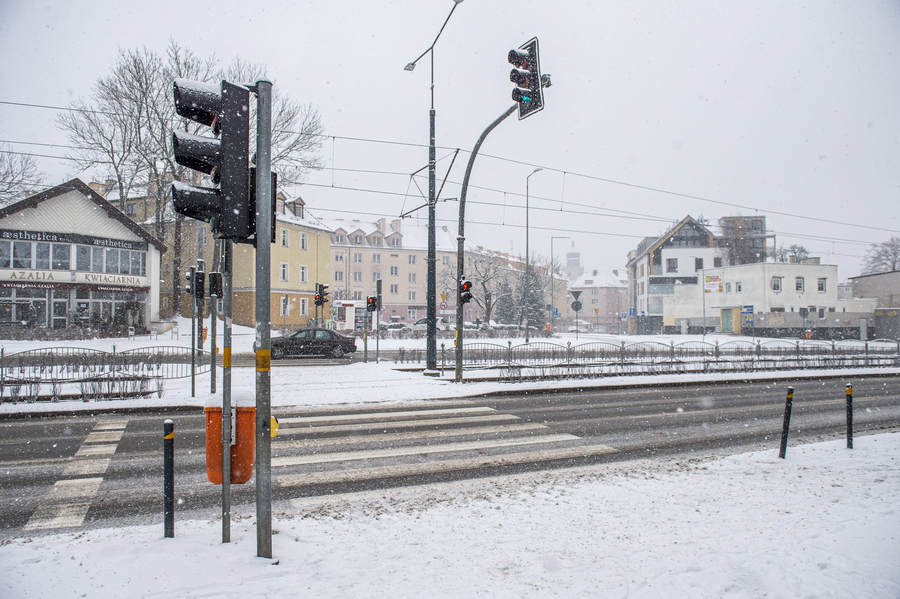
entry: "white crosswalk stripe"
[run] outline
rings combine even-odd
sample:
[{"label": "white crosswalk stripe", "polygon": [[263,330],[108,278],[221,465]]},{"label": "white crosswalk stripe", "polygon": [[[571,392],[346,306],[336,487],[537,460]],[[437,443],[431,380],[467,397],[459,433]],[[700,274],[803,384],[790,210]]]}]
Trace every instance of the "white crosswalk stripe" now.
[{"label": "white crosswalk stripe", "polygon": [[279,417],[281,436],[274,441],[272,464],[278,485],[282,488],[352,482],[498,467],[593,456],[616,452],[613,448],[603,444],[578,445],[579,437],[569,434],[559,434],[543,424],[521,421],[517,416],[501,413],[491,407],[466,407],[359,413],[322,414],[310,416]]},{"label": "white crosswalk stripe", "polygon": [[97,456],[110,456],[114,454],[127,425],[128,420],[107,420],[96,423],[71,461],[67,463],[61,474],[62,478],[55,483],[25,525],[24,530],[52,529],[81,526],[90,508],[91,501],[96,495],[103,481],[102,475],[107,471],[111,458]]}]

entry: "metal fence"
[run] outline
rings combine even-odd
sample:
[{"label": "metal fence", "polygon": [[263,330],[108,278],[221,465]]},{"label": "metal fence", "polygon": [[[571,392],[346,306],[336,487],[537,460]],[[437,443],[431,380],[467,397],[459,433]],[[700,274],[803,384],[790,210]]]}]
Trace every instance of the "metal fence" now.
[{"label": "metal fence", "polygon": [[480,342],[466,344],[463,354],[463,369],[502,369],[505,376],[514,378],[518,375],[543,376],[583,376],[609,374],[649,374],[673,372],[750,371],[769,370],[900,366],[900,342],[892,340],[858,341],[764,340],[757,341],[737,340],[720,343],[697,341],[664,343],[655,341],[631,343],[590,342],[576,345],[539,342],[515,345],[510,341],[506,345]]},{"label": "metal fence", "polygon": [[[192,349],[173,346],[154,347],[108,352],[87,348],[59,347],[39,349],[7,354],[0,348],[0,401],[34,401],[42,399],[57,401],[61,399],[113,399],[154,395],[162,396],[166,380],[191,377]],[[210,353],[197,350],[194,372],[199,375],[210,370]]]}]

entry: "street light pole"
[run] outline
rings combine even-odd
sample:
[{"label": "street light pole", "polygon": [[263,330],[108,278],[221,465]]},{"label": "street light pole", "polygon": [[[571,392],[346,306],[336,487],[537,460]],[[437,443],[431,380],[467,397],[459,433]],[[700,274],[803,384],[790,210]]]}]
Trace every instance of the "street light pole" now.
[{"label": "street light pole", "polygon": [[431,53],[430,59],[431,65],[431,107],[429,112],[430,126],[429,157],[428,242],[426,261],[427,265],[426,332],[426,373],[431,375],[437,372],[436,329],[436,218],[435,210],[436,200],[436,172],[435,118],[434,99],[434,47],[456,7],[462,0],[454,0],[454,4],[432,44],[417,58],[405,66],[404,70],[413,71],[417,62],[426,54]]},{"label": "street light pole", "polygon": [[551,276],[550,312],[548,320],[549,320],[551,329],[551,335],[553,332],[553,318],[552,313],[555,303],[555,287],[554,268],[555,254],[553,248],[553,243],[555,239],[571,239],[570,237],[564,236],[557,236],[551,238],[550,272]]},{"label": "street light pole", "polygon": [[537,168],[526,177],[526,244],[525,251],[526,255],[524,284],[523,285],[523,307],[525,331],[525,344],[529,343],[528,301],[529,297],[528,289],[530,264],[529,245],[529,225],[530,203],[529,199],[530,195],[529,189],[530,181],[530,177],[543,169]]}]

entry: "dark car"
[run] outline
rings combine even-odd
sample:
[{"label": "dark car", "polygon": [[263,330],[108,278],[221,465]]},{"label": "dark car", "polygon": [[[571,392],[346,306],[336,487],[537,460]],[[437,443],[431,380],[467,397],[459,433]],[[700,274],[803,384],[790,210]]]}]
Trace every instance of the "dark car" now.
[{"label": "dark car", "polygon": [[355,352],[356,348],[355,339],[327,329],[300,329],[289,333],[281,337],[275,337],[271,339],[271,359],[279,359],[294,355],[322,355],[339,358],[345,354]]}]

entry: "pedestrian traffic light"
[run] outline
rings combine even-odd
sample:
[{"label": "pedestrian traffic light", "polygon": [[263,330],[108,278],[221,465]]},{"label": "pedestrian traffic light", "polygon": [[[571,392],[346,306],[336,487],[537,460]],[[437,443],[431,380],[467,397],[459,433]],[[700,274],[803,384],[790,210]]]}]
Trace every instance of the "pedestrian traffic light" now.
[{"label": "pedestrian traffic light", "polygon": [[211,128],[218,138],[196,135],[183,131],[173,131],[173,145],[175,160],[178,164],[211,176],[215,188],[196,186],[177,181],[172,184],[173,204],[176,212],[188,217],[210,223],[214,236],[239,242],[250,242],[254,235],[255,198],[249,194],[249,89],[223,80],[219,85],[176,79],[173,84],[174,101],[177,114]]},{"label": "pedestrian traffic light", "polygon": [[[540,70],[539,59],[538,40],[536,36],[517,49],[510,50],[508,56],[508,62],[516,67],[510,72],[510,80],[517,85],[512,92],[512,98],[518,105],[518,118],[521,120],[543,108],[542,76]],[[549,87],[549,77],[547,82]]]},{"label": "pedestrian traffic light", "polygon": [[316,292],[314,300],[315,305],[319,306],[323,306],[328,301],[328,296],[329,294],[327,290],[328,286],[329,285],[317,283]]},{"label": "pedestrian traffic light", "polygon": [[212,297],[221,298],[224,296],[223,285],[223,274],[220,272],[209,272],[209,296]]},{"label": "pedestrian traffic light", "polygon": [[472,283],[469,281],[465,281],[460,284],[459,293],[459,302],[463,304],[467,303],[472,300],[473,297],[471,291],[472,287]]},{"label": "pedestrian traffic light", "polygon": [[373,312],[377,310],[378,306],[376,297],[370,295],[367,299],[366,311]]}]

